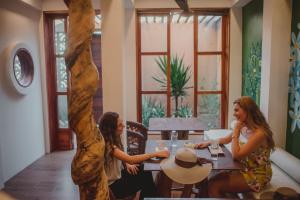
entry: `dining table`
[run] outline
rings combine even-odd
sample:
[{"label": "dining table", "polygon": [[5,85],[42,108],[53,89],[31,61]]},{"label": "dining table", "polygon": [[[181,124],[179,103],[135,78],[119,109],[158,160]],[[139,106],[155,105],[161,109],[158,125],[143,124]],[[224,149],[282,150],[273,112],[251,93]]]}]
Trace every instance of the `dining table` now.
[{"label": "dining table", "polygon": [[[211,173],[213,174],[223,170],[239,170],[242,168],[241,163],[233,159],[231,153],[224,145],[219,145],[222,149],[223,153],[218,156],[217,160],[212,160],[210,152],[208,148],[199,149],[195,149],[197,157],[207,158],[205,159],[211,160],[212,165],[212,169]],[[154,158],[144,162],[144,171],[157,172],[156,178],[156,182],[158,190],[160,197],[166,198],[170,198],[172,189],[173,181],[161,170],[160,163],[163,160],[160,158]],[[147,139],[145,153],[149,153],[154,152],[160,149],[168,149],[170,152],[170,156],[175,156],[176,152],[179,148],[184,147],[191,148],[195,144],[204,141],[202,136],[201,139],[191,140],[176,140],[176,146],[174,145],[174,141],[168,140],[155,140]],[[195,184],[189,185],[185,185],[179,190],[182,190],[181,197],[190,197],[193,191],[197,191],[195,197],[199,197],[203,198],[208,196],[208,177],[203,180]]]},{"label": "dining table", "polygon": [[[194,144],[199,143],[203,141],[203,139],[193,140],[178,140],[176,141],[177,145],[176,147],[172,146],[170,140],[152,140],[150,139],[146,141],[145,153],[149,153],[154,152],[156,151],[158,147],[162,149],[162,145],[167,149],[170,151],[170,156],[174,156],[176,153],[177,149],[185,146],[185,144]],[[241,170],[241,163],[233,159],[231,153],[224,145],[220,145],[221,148],[224,153],[219,155],[217,160],[212,161],[212,170]],[[160,163],[162,159],[158,158],[154,158],[144,162],[144,170],[147,171],[159,171],[161,170],[160,165]],[[208,148],[204,148],[202,149],[195,149],[197,156],[211,160],[211,156],[210,152]]]}]

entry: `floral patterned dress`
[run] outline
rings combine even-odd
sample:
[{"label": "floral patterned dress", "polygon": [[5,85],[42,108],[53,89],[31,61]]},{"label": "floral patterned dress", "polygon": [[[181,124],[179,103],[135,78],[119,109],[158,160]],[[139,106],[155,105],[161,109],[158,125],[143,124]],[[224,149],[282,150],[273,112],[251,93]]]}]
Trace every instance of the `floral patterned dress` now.
[{"label": "floral patterned dress", "polygon": [[[253,151],[250,155],[241,160],[241,161],[243,168],[241,172],[244,178],[251,189],[256,192],[260,192],[270,181],[272,176],[272,171],[270,157],[271,149],[266,145],[262,145],[264,146],[260,146],[257,150]],[[241,141],[241,145],[245,144]],[[248,130],[248,135],[249,133],[249,128]]]}]

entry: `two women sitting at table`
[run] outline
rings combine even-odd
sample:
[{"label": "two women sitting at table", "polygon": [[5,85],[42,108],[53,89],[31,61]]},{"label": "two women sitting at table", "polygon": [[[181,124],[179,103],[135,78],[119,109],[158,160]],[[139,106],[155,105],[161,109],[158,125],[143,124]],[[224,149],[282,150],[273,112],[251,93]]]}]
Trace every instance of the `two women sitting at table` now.
[{"label": "two women sitting at table", "polygon": [[[143,199],[145,197],[157,197],[157,191],[153,180],[152,173],[150,172],[143,171],[143,169],[134,164],[137,164],[154,157],[158,157],[165,158],[169,156],[169,152],[167,150],[157,151],[157,152],[131,156],[124,152],[124,148],[121,141],[121,134],[123,133],[124,125],[122,120],[117,113],[113,112],[106,112],[102,117],[99,124],[99,128],[105,140],[105,169],[108,179],[108,183],[110,188],[112,192],[116,198],[123,198],[134,194],[138,191],[141,191],[140,195],[140,199]],[[122,169],[122,162],[123,162],[125,169]]]},{"label": "two women sitting at table", "polygon": [[[208,189],[208,193],[210,197],[223,197],[225,192],[233,193],[253,191],[258,192],[262,190],[270,181],[272,176],[272,172],[270,160],[270,153],[274,146],[273,134],[262,113],[254,101],[250,97],[244,96],[234,101],[234,116],[237,121],[233,130],[233,133],[219,140],[219,144],[226,144],[232,142],[231,147],[233,158],[240,161],[242,165],[242,170],[238,171],[221,172],[209,180]],[[204,148],[210,145],[210,141],[196,144],[195,148]],[[247,138],[247,142],[244,143],[239,141],[240,135],[241,133]]]}]

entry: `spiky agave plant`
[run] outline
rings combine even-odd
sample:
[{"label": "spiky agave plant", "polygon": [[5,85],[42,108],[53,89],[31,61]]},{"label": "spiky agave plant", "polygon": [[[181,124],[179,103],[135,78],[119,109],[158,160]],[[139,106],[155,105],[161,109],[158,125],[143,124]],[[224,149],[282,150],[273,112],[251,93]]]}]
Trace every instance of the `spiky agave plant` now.
[{"label": "spiky agave plant", "polygon": [[[171,88],[171,96],[174,98],[175,102],[175,112],[174,114],[176,118],[178,115],[178,103],[179,97],[183,97],[187,95],[186,90],[193,87],[189,86],[186,86],[191,77],[190,70],[190,66],[186,66],[183,62],[183,57],[179,58],[176,54],[176,56],[171,58],[170,66],[171,70],[170,74]],[[165,55],[164,57],[160,57],[157,59],[155,61],[158,66],[165,76],[161,77],[153,76],[152,78],[161,84],[161,88],[166,91],[167,85],[167,58]]]},{"label": "spiky agave plant", "polygon": [[149,120],[150,118],[159,117],[164,117],[165,115],[165,110],[163,104],[158,101],[154,98],[143,96],[142,101],[142,122],[147,128],[149,125]]}]

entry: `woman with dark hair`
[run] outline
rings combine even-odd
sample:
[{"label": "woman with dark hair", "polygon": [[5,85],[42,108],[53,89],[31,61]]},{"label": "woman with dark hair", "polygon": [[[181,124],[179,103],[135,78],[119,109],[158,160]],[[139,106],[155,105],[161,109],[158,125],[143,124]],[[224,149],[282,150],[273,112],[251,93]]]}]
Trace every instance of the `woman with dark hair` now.
[{"label": "woman with dark hair", "polygon": [[[117,113],[113,112],[106,112],[100,120],[99,127],[100,131],[104,138],[106,146],[105,147],[105,162],[104,164],[106,173],[108,178],[108,182],[109,186],[116,198],[123,198],[133,194],[140,190],[141,190],[140,199],[142,199],[145,197],[156,197],[157,194],[153,179],[151,172],[145,172],[144,170],[133,164],[137,164],[154,157],[158,157],[165,158],[169,156],[169,152],[166,150],[138,155],[131,156],[124,152],[124,149],[121,140],[121,134],[123,133],[124,125],[122,120]],[[122,169],[122,162],[126,164],[126,169]]]},{"label": "woman with dark hair", "polygon": [[[226,144],[232,142],[231,149],[232,147],[232,154],[233,158],[239,160],[242,165],[242,170],[238,171],[223,172],[218,174],[209,180],[208,191],[210,197],[223,197],[225,192],[245,192],[249,191],[260,192],[270,181],[272,176],[272,172],[270,160],[270,153],[274,148],[273,134],[264,116],[257,105],[250,97],[244,96],[234,101],[234,116],[237,121],[234,126],[233,133],[223,138],[218,139],[220,144]],[[195,145],[195,148],[205,148],[212,143],[209,141]],[[246,138],[246,142],[240,142],[240,135],[241,134]]]}]

